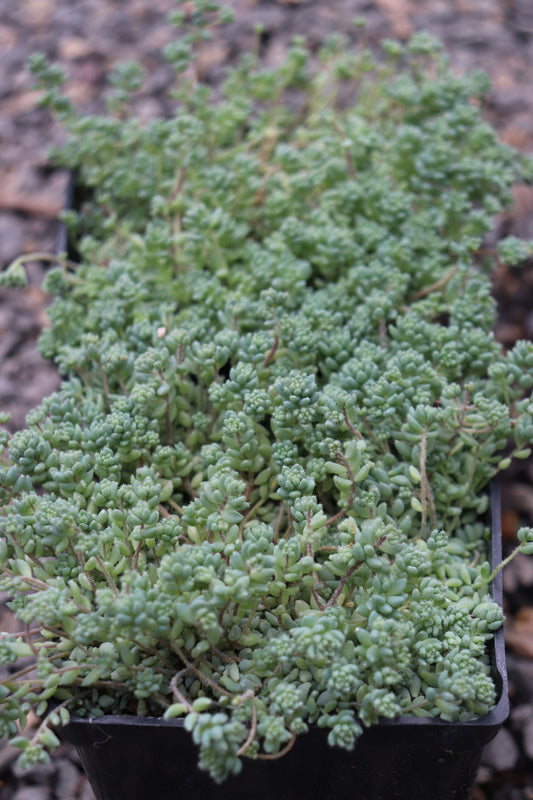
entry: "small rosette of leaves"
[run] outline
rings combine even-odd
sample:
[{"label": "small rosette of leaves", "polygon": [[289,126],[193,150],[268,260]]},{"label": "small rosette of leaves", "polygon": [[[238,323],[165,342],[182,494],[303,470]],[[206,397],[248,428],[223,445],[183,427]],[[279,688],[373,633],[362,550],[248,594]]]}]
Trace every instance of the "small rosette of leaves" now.
[{"label": "small rosette of leaves", "polygon": [[[240,770],[242,759],[281,756],[311,724],[326,728],[330,745],[351,749],[364,727],[401,714],[469,721],[488,712],[497,698],[487,646],[503,617],[488,588],[495,574],[487,560],[487,485],[514,457],[526,458],[533,435],[533,345],[523,341],[504,354],[490,333],[496,316],[486,269],[497,260],[479,249],[493,219],[510,201],[512,184],[528,164],[498,140],[472,101],[487,90],[480,77],[454,77],[427,37],[418,36],[405,46],[388,43],[380,60],[333,40],[324,46],[318,71],[302,42],[296,42],[281,66],[265,72],[251,55],[230,71],[217,94],[194,78],[194,53],[213,22],[225,15],[216,4],[201,1],[180,11],[187,38],[166,53],[179,75],[176,116],[141,124],[129,112],[129,93],[138,91],[142,75],[131,64],[114,74],[109,116],[79,116],[61,94],[62,76],[38,56],[32,66],[48,89],[44,99],[61,117],[69,134],[59,161],[78,171],[92,195],[67,221],[79,243],[80,265],[59,257],[45,284],[55,298],[39,346],[65,376],[60,389],[29,414],[25,430],[1,438],[7,449],[0,466],[2,588],[24,629],[20,635],[0,637],[0,733],[20,747],[24,766],[39,762],[57,741],[52,729],[73,714],[96,717],[109,713],[182,716],[200,750],[200,763],[218,782]],[[507,239],[499,256],[515,263],[529,254],[528,246]],[[44,719],[32,740],[19,735],[32,708]],[[520,529],[518,550],[533,552],[531,530]],[[23,260],[5,274],[4,283],[21,283]]]}]

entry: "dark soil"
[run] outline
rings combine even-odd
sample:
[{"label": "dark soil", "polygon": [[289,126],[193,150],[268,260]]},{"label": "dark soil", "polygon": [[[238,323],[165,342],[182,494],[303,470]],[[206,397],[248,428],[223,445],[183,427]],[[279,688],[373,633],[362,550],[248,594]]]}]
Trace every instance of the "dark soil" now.
[{"label": "dark soil", "polygon": [[[20,253],[53,252],[58,231],[57,216],[62,207],[68,175],[51,167],[48,156],[49,146],[61,144],[61,133],[44,109],[39,108],[26,65],[29,54],[41,50],[65,66],[70,74],[69,92],[82,109],[102,108],[102,94],[109,71],[119,60],[139,58],[150,75],[137,101],[137,113],[147,118],[166,113],[165,90],[172,81],[172,73],[161,57],[161,49],[173,36],[165,17],[176,5],[169,0],[0,0],[0,266],[5,266]],[[293,36],[303,35],[315,46],[333,31],[350,32],[354,17],[365,16],[370,45],[384,38],[404,39],[416,30],[426,30],[441,38],[455,71],[484,69],[494,84],[485,113],[504,141],[533,154],[533,0],[230,0],[226,2],[236,10],[236,21],[202,52],[203,71],[209,77],[253,43],[257,24],[262,26],[261,42],[263,59],[271,65],[279,61]],[[512,711],[507,727],[488,748],[473,800],[533,800],[533,559],[522,557],[509,567],[505,579],[508,654]],[[0,293],[0,408],[11,412],[13,430],[23,426],[27,412],[59,385],[55,367],[41,359],[35,346],[39,331],[46,323],[47,299],[40,287],[46,266],[37,260],[30,265],[30,286],[24,291]],[[14,751],[6,746],[0,747],[0,800],[91,800],[92,794],[73,750],[62,747],[50,765],[21,776],[14,765]],[[521,338],[533,338],[533,261],[520,269],[498,271],[493,286],[500,313],[496,335],[506,348]],[[504,478],[504,544],[511,548],[518,525],[533,524],[533,462],[524,462]],[[533,238],[533,187],[519,186],[513,211],[497,222],[498,232]],[[13,621],[4,608],[0,626],[8,630]]]}]

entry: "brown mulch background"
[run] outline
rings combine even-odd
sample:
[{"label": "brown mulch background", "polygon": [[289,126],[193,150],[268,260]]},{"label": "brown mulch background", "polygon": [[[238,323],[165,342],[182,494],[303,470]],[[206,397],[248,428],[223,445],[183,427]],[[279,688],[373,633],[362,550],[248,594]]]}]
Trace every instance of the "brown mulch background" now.
[{"label": "brown mulch background", "polygon": [[[69,92],[82,109],[99,110],[109,70],[118,62],[133,57],[141,61],[150,75],[137,101],[137,112],[146,118],[166,112],[164,93],[172,81],[172,71],[161,58],[161,49],[173,36],[165,17],[175,6],[173,0],[0,0],[0,267],[22,253],[54,251],[58,228],[56,217],[64,202],[67,175],[51,167],[47,154],[51,145],[61,143],[61,132],[38,103],[26,65],[31,52],[41,51],[68,68]],[[370,45],[388,37],[404,39],[416,30],[427,30],[442,39],[454,70],[484,69],[494,84],[485,116],[495,125],[504,141],[533,154],[533,0],[226,0],[236,10],[236,21],[215,41],[206,46],[201,59],[207,77],[251,45],[257,24],[262,24],[263,59],[270,64],[278,63],[293,36],[303,35],[315,46],[333,31],[349,32],[354,17],[365,16]],[[508,725],[487,749],[474,796],[475,800],[533,800],[533,558],[521,557],[508,568],[505,578],[505,599],[508,619],[506,632],[512,711]],[[55,368],[40,358],[35,347],[39,331],[46,322],[47,299],[40,287],[45,267],[37,261],[30,266],[30,285],[26,290],[0,294],[0,409],[11,412],[13,430],[23,426],[27,411],[59,386]],[[93,796],[72,749],[62,748],[49,766],[36,768],[23,777],[16,769],[12,749],[0,745],[0,800],[90,800]],[[494,290],[501,310],[496,335],[505,347],[520,338],[533,338],[533,261],[519,270],[501,270],[495,277]],[[518,525],[533,524],[533,465],[531,460],[514,469],[504,480],[504,545],[511,549]],[[498,231],[533,238],[533,187],[517,186],[515,208],[503,219],[497,220]],[[0,626],[8,629],[13,622],[3,609]]]}]

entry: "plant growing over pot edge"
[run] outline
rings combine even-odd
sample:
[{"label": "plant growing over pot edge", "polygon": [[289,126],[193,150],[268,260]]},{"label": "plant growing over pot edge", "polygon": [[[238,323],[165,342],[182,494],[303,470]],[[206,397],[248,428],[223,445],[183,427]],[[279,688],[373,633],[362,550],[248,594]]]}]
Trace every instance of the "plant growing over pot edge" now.
[{"label": "plant growing over pot edge", "polygon": [[[76,170],[92,197],[66,216],[79,245],[80,265],[62,256],[48,275],[45,288],[56,297],[39,345],[65,376],[62,388],[29,414],[26,429],[2,440],[9,448],[1,471],[3,588],[25,631],[2,637],[1,733],[21,748],[23,766],[42,760],[58,740],[52,728],[75,715],[123,714],[181,716],[200,748],[200,765],[218,781],[239,771],[242,757],[269,758],[285,753],[311,723],[329,729],[329,744],[351,749],[362,729],[380,718],[414,714],[460,721],[484,715],[496,700],[486,644],[503,619],[491,597],[486,545],[487,484],[514,457],[526,457],[533,432],[533,345],[521,341],[505,355],[491,335],[495,312],[487,271],[497,254],[478,255],[494,215],[509,203],[512,183],[532,170],[530,162],[499,142],[471,100],[487,91],[484,77],[453,77],[434,40],[419,34],[406,46],[384,42],[385,60],[349,49],[339,37],[327,42],[315,67],[304,44],[297,40],[281,67],[266,72],[249,54],[216,91],[196,80],[193,52],[220,8],[198,1],[191,18],[180,12],[173,20],[192,29],[166,52],[178,75],[174,116],[143,124],[128,112],[128,96],[140,86],[139,68],[128,64],[115,75],[109,115],[79,117],[61,91],[62,75],[38,56],[32,65],[47,89],[45,99],[62,119],[69,136],[57,159]],[[523,259],[528,246],[508,238],[499,250],[510,261]],[[44,720],[32,739],[20,734],[31,708]],[[4,275],[4,283],[20,281],[24,256]],[[532,531],[521,528],[519,550],[533,552]]]}]

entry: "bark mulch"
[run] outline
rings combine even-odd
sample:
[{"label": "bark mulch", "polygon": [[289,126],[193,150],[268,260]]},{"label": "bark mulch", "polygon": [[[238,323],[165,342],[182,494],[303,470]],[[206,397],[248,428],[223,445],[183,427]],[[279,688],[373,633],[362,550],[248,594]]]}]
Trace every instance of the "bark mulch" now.
[{"label": "bark mulch", "polygon": [[[51,166],[48,156],[49,146],[61,144],[61,133],[44,109],[39,108],[26,63],[31,52],[41,51],[68,68],[70,95],[86,110],[102,108],[102,92],[110,69],[122,59],[139,58],[150,75],[137,101],[137,113],[147,118],[166,112],[164,94],[172,79],[172,72],[161,58],[161,49],[173,36],[165,17],[175,6],[171,0],[0,0],[0,268],[21,253],[54,251],[58,228],[56,218],[63,205],[67,175]],[[252,0],[226,0],[236,11],[236,20],[223,35],[205,47],[201,60],[207,76],[249,47],[260,23],[263,59],[271,65],[279,61],[294,36],[305,36],[315,46],[330,32],[349,30],[354,17],[366,17],[369,43],[376,43],[382,38],[407,38],[413,31],[426,30],[441,38],[455,71],[482,69],[490,75],[493,87],[485,113],[504,141],[533,154],[533,4],[532,0]],[[506,630],[512,710],[508,724],[487,748],[473,800],[533,800],[533,558],[521,557],[508,568],[505,577]],[[40,357],[35,346],[39,331],[46,323],[47,298],[40,287],[46,267],[37,261],[30,266],[30,286],[24,291],[0,292],[0,408],[11,412],[13,430],[23,427],[26,413],[59,385],[56,369]],[[0,744],[0,800],[91,800],[93,796],[73,749],[61,746],[49,764],[21,775],[14,762],[16,751]],[[505,347],[520,338],[533,338],[533,262],[518,270],[502,270],[495,276],[494,289],[500,312],[496,335]],[[512,470],[504,480],[504,545],[511,548],[518,525],[533,524],[533,464],[531,460]],[[533,238],[533,187],[519,186],[513,210],[497,223],[500,232]],[[0,628],[7,631],[15,623],[0,599]]]}]

